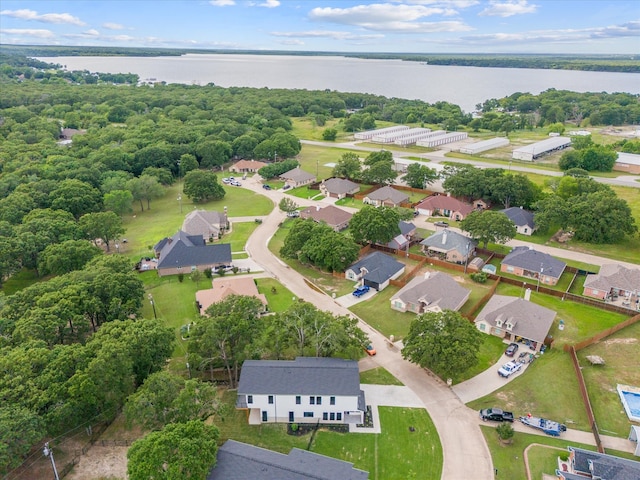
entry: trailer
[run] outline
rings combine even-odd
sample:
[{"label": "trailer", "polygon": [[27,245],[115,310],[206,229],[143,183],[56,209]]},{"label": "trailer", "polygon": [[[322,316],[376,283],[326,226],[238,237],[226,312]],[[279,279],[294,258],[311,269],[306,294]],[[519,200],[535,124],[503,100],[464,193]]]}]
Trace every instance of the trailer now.
[{"label": "trailer", "polygon": [[528,415],[519,418],[520,422],[531,427],[541,430],[545,433],[552,436],[560,436],[560,433],[566,431],[567,428],[566,425],[553,421],[541,418]]}]

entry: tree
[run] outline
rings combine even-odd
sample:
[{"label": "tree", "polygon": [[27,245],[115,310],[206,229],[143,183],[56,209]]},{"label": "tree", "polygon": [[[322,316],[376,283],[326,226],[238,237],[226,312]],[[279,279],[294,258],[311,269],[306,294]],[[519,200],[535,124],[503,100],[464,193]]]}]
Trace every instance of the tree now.
[{"label": "tree", "polygon": [[61,275],[74,270],[81,270],[85,265],[89,261],[96,256],[102,254],[102,251],[87,240],[68,240],[64,242],[47,246],[41,254],[38,261],[40,273],[45,274],[50,273],[56,275]]},{"label": "tree", "polygon": [[340,177],[352,180],[358,180],[361,176],[361,166],[359,156],[352,152],[346,152],[341,156],[333,170],[332,175],[336,177]]},{"label": "tree", "polygon": [[[488,192],[486,195],[490,201],[501,203],[506,209],[513,205],[520,206],[526,208],[530,207],[540,196],[540,188],[536,185],[524,175],[505,173],[503,169],[486,169],[484,172],[486,180],[485,181]],[[495,176],[490,174],[492,170],[496,172]]]},{"label": "tree", "polygon": [[168,186],[172,184],[174,180],[170,169],[166,168],[156,167],[147,167],[142,171],[141,175],[148,175],[156,178],[160,184],[164,186]]},{"label": "tree", "polygon": [[262,176],[265,179],[269,179],[274,178],[282,174],[299,166],[299,162],[294,159],[290,159],[270,164],[263,167],[258,170],[258,174]]},{"label": "tree", "polygon": [[626,201],[617,197],[613,192],[606,190],[572,197],[567,200],[568,215],[567,224],[574,232],[574,238],[579,241],[598,244],[607,244],[618,243],[627,235],[634,235],[638,229],[630,209]]},{"label": "tree", "polygon": [[477,330],[473,324],[458,313],[450,310],[446,310],[438,313],[428,312],[418,315],[411,323],[408,335],[404,338],[403,357],[420,366],[429,369],[442,378],[454,378],[475,365],[478,360],[477,356],[480,346],[483,341],[482,333]]},{"label": "tree", "polygon": [[299,253],[305,244],[312,236],[317,225],[314,220],[310,219],[303,220],[301,219],[296,219],[285,239],[283,245],[280,250],[280,254],[284,257],[291,258],[298,258]]},{"label": "tree", "polygon": [[515,431],[509,423],[503,422],[496,428],[496,432],[498,435],[501,441],[506,442],[510,441],[514,437]]},{"label": "tree", "polygon": [[196,170],[191,170],[185,177],[183,190],[186,196],[190,198],[195,203],[212,200],[219,200],[223,198],[225,194],[224,188],[218,183],[216,174],[210,171]]},{"label": "tree", "polygon": [[104,194],[103,201],[105,209],[113,212],[120,216],[132,212],[133,194],[128,190],[113,190]]},{"label": "tree", "polygon": [[353,215],[350,221],[350,231],[354,241],[361,244],[372,243],[386,244],[395,237],[400,234],[399,221],[399,214],[395,209],[387,207],[375,207],[367,205]]},{"label": "tree", "polygon": [[502,212],[492,211],[475,211],[470,213],[460,224],[461,229],[469,233],[471,237],[483,243],[485,249],[489,242],[504,244],[516,236],[516,227],[512,221]]},{"label": "tree", "polygon": [[397,178],[397,173],[394,169],[392,163],[378,162],[363,171],[362,175],[362,179],[364,183],[386,185],[391,183]]},{"label": "tree", "polygon": [[328,226],[321,225],[318,227],[325,227],[315,229],[310,239],[302,246],[299,257],[307,258],[310,262],[322,269],[330,271],[343,271],[350,265],[357,260],[360,248],[351,238],[336,232]]},{"label": "tree", "polygon": [[114,212],[109,211],[105,212],[90,213],[82,216],[79,221],[79,226],[87,238],[95,242],[95,239],[101,239],[104,243],[108,253],[110,250],[110,241],[116,239],[125,232],[121,218]]},{"label": "tree", "polygon": [[407,173],[401,178],[412,188],[424,189],[439,178],[438,172],[434,169],[432,169],[418,163],[412,163],[407,168]]},{"label": "tree", "polygon": [[191,154],[183,154],[178,161],[178,165],[179,167],[178,171],[180,177],[184,177],[187,173],[193,170],[198,170],[199,166],[198,162],[195,156]]},{"label": "tree", "polygon": [[485,173],[479,168],[468,165],[460,166],[446,166],[443,175],[445,179],[443,185],[444,190],[456,197],[461,197],[471,201],[479,198],[483,198],[487,192]]},{"label": "tree", "polygon": [[323,131],[322,137],[323,135],[323,140],[328,141],[335,141],[338,131],[334,128],[328,128]]},{"label": "tree", "polygon": [[134,442],[127,453],[128,462],[127,471],[130,480],[137,480],[162,479],[166,480],[199,479],[204,480],[211,469],[215,465],[218,447],[219,431],[215,426],[205,425],[202,421],[194,420],[186,423],[173,423]]},{"label": "tree", "polygon": [[44,435],[44,431],[41,419],[31,411],[23,407],[15,405],[6,405],[0,407],[0,474],[6,474],[10,470],[19,466],[22,462],[34,443],[40,440]]},{"label": "tree", "polygon": [[229,161],[233,152],[232,148],[230,143],[223,141],[206,139],[197,143],[196,153],[200,159],[200,166],[203,168],[212,168],[220,166]]},{"label": "tree", "polygon": [[148,175],[144,175],[132,179],[127,182],[127,189],[131,191],[133,199],[140,202],[141,210],[142,212],[144,209],[142,201],[147,200],[147,209],[150,210],[150,201],[162,197],[164,194],[164,189],[155,177]]},{"label": "tree", "polygon": [[288,197],[284,197],[279,203],[279,206],[280,210],[286,213],[290,213],[296,211],[298,207],[298,205],[292,199]]},{"label": "tree", "polygon": [[70,212],[76,219],[86,213],[101,211],[102,205],[102,195],[99,190],[86,183],[79,180],[72,179],[68,179],[62,181],[56,189],[50,193],[51,208],[63,210]]}]

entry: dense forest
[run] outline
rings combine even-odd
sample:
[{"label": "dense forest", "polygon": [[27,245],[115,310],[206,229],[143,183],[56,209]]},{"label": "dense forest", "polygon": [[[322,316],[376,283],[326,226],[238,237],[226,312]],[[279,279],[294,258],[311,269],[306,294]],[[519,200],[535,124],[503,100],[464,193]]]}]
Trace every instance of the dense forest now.
[{"label": "dense forest", "polygon": [[442,65],[488,67],[578,70],[635,73],[640,72],[640,55],[562,55],[540,54],[440,54],[427,53],[421,54],[411,53],[362,53],[303,51],[271,50],[267,51],[257,50],[197,49],[151,48],[102,47],[81,46],[5,46],[0,47],[0,52],[17,54],[34,57],[55,56],[177,56],[187,54],[240,54],[263,55],[337,56],[372,59],[394,59],[427,63],[431,65]]}]

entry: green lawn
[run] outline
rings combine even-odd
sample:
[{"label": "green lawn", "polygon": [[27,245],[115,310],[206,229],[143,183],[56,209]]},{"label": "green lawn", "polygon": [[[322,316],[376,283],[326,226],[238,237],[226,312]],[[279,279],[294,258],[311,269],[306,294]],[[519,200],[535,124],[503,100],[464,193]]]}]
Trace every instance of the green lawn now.
[{"label": "green lawn", "polygon": [[244,251],[246,243],[250,236],[259,225],[254,221],[250,222],[234,222],[232,225],[232,231],[229,233],[224,235],[221,242],[226,243],[231,243],[231,252],[239,252]]},{"label": "green lawn", "polygon": [[483,340],[478,353],[478,363],[457,377],[453,379],[454,383],[459,383],[471,378],[484,371],[493,365],[495,365],[505,351],[505,345],[501,338],[491,335],[484,335]]},{"label": "green lawn", "polygon": [[365,371],[360,373],[360,382],[363,384],[388,385],[393,385],[400,386],[405,385],[401,382],[389,372],[382,367],[378,367],[373,369]]},{"label": "green lawn", "polygon": [[276,280],[272,278],[256,278],[257,287],[259,292],[265,295],[267,299],[270,312],[282,312],[288,309],[294,302],[292,292],[285,287]]},{"label": "green lawn", "polygon": [[51,278],[51,276],[38,277],[35,270],[31,270],[23,268],[5,281],[2,285],[1,291],[6,295],[11,295],[38,282],[45,281]]}]

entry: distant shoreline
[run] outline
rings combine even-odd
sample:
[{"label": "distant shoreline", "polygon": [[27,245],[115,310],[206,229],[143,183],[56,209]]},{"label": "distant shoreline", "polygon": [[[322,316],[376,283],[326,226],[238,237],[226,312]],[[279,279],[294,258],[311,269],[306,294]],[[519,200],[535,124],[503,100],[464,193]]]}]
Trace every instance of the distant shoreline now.
[{"label": "distant shoreline", "polygon": [[489,68],[518,68],[591,71],[600,72],[640,73],[640,55],[612,55],[534,54],[437,54],[338,52],[291,51],[272,50],[268,51],[252,50],[214,50],[190,49],[134,48],[99,47],[49,46],[0,45],[0,54],[16,54],[32,57],[83,56],[119,56],[136,57],[181,56],[187,54],[204,54],[265,55],[310,56],[338,56],[350,58],[411,61],[431,65],[480,67]]}]

